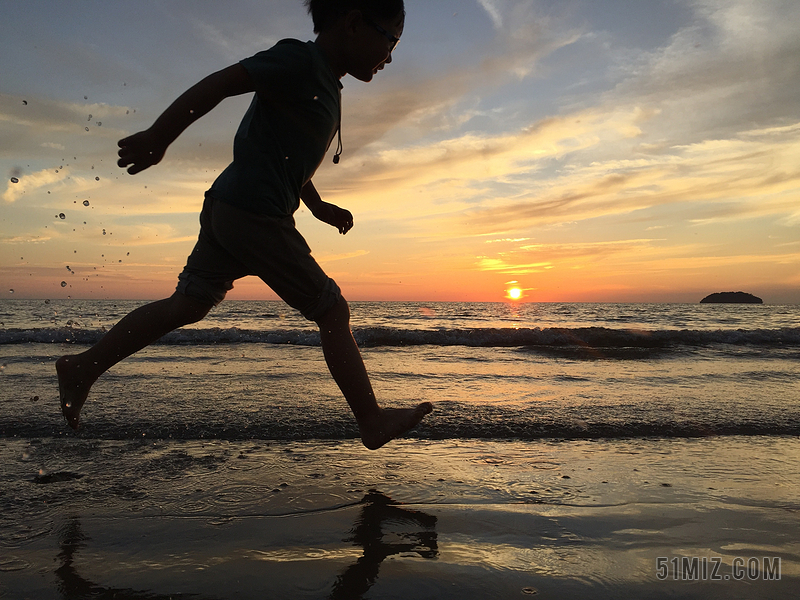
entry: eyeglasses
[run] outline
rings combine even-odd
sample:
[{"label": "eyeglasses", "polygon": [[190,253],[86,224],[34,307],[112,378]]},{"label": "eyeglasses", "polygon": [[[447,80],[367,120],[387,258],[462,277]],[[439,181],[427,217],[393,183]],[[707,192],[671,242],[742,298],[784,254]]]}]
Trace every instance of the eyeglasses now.
[{"label": "eyeglasses", "polygon": [[393,52],[400,40],[401,39],[392,35],[386,30],[382,27],[368,18],[364,17],[365,21],[386,38],[390,42],[389,53]]}]

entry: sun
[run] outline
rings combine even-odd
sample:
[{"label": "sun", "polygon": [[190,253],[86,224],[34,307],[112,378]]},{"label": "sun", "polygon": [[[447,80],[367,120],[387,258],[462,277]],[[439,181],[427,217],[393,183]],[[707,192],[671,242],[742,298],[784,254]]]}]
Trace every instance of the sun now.
[{"label": "sun", "polygon": [[507,290],[507,297],[512,300],[518,300],[522,298],[523,293],[521,289],[517,287],[512,287]]}]

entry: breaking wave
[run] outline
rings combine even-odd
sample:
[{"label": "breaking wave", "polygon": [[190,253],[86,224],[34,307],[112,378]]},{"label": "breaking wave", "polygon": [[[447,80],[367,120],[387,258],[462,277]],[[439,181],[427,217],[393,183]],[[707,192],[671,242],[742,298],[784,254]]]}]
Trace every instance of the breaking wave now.
[{"label": "breaking wave", "polygon": [[[678,346],[706,346],[718,344],[734,345],[800,347],[800,328],[737,330],[654,330],[613,329],[601,327],[571,328],[485,328],[414,330],[379,327],[353,329],[356,340],[362,347],[404,346],[532,347],[636,348],[651,349],[668,348]],[[210,329],[183,329],[168,334],[156,343],[170,345],[254,344],[278,344],[308,346],[316,346],[320,344],[318,332],[311,330],[255,330],[235,328],[214,328]],[[105,334],[103,330],[63,327],[55,328],[7,329],[0,331],[0,344],[53,343],[94,344]]]}]

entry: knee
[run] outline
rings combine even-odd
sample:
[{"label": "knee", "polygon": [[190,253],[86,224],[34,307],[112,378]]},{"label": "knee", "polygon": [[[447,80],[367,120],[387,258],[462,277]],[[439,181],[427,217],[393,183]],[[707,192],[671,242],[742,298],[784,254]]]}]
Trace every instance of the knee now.
[{"label": "knee", "polygon": [[177,292],[170,299],[173,314],[177,320],[181,322],[181,326],[198,322],[204,318],[213,307]]},{"label": "knee", "polygon": [[329,331],[333,329],[345,327],[349,329],[350,315],[349,305],[343,297],[340,297],[336,304],[327,311],[317,322],[321,330]]}]

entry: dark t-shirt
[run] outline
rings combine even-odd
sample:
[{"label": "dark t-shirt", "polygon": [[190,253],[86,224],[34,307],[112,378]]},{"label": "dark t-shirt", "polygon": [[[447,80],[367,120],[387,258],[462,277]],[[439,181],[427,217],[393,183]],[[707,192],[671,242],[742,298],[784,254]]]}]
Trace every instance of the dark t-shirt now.
[{"label": "dark t-shirt", "polygon": [[339,126],[340,116],[341,84],[330,68],[324,56],[315,43],[286,39],[271,48],[241,62],[252,79],[257,92],[235,135],[233,162],[222,172],[209,190],[209,194],[215,198],[250,212],[280,217],[292,215],[299,206],[301,189],[311,178],[321,163]]}]

